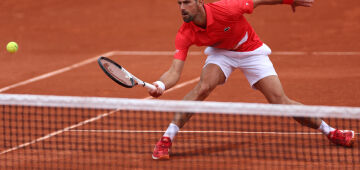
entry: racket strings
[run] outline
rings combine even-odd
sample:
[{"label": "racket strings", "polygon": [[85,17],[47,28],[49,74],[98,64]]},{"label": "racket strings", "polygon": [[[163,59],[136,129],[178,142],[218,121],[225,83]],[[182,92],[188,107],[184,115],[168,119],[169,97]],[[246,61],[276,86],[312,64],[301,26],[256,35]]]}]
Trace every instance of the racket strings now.
[{"label": "racket strings", "polygon": [[132,86],[134,85],[134,81],[133,81],[131,76],[126,72],[117,66],[112,63],[103,60],[102,62],[104,67],[112,77],[116,79],[124,84],[128,86]]}]

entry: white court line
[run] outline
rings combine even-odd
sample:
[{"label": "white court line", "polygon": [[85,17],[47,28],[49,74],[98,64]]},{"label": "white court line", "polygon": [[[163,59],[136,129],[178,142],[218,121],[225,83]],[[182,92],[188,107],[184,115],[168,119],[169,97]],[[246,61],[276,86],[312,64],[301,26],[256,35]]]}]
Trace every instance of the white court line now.
[{"label": "white court line", "polygon": [[[94,62],[98,59],[99,56],[103,56],[108,57],[116,55],[140,55],[149,56],[158,55],[163,56],[170,55],[170,56],[174,54],[174,52],[168,51],[112,51],[100,55],[80,62],[67,67],[57,70],[38,76],[20,82],[9,86],[4,87],[0,89],[0,93],[1,93],[8,90],[34,82],[44,79],[63,73],[74,69],[88,64]],[[190,52],[190,55],[197,55],[201,54],[201,52]]]},{"label": "white court line", "polygon": [[57,135],[70,130],[81,126],[89,123],[95,121],[104,117],[106,117],[114,113],[119,110],[115,110],[107,113],[104,113],[95,117],[91,118],[76,124],[72,125],[60,130],[56,131],[44,136],[31,141],[26,143],[24,143],[15,147],[5,150],[1,152],[0,151],[0,155],[13,151],[18,149],[23,148],[32,144],[34,144],[41,141],[45,140],[49,138]]},{"label": "white court line", "polygon": [[[14,88],[47,78],[69,71],[75,68],[83,66],[92,62],[96,61],[99,56],[91,58],[83,61],[64,68],[57,70],[26,80],[20,82],[15,84],[4,87],[0,89],[0,93]],[[292,55],[292,56],[297,55],[341,55],[345,56],[360,55],[360,52],[345,52],[347,51],[341,52],[311,52],[291,51],[276,51],[271,54],[276,55],[283,55],[287,56]],[[100,56],[104,56],[123,55],[142,55],[147,56],[158,55],[162,56],[167,55],[172,55],[175,53],[172,51],[112,51],[101,55]],[[190,52],[189,55],[202,55],[203,53],[199,51],[194,51],[196,52]]]},{"label": "white court line", "polygon": [[[113,55],[135,55],[148,56],[152,56],[156,55],[161,56],[170,56],[174,55],[175,51],[111,51],[115,54]],[[189,55],[200,55],[204,54],[200,51],[192,51],[194,52],[189,52]]]},{"label": "white court line", "polygon": [[[99,56],[94,57],[64,68],[51,72],[32,78],[12,85],[5,87],[0,89],[0,93],[13,88],[31,83],[40,80],[54,76],[64,72],[69,71],[75,68],[83,66],[92,62],[96,61]],[[16,150],[47,139],[49,138],[70,130],[77,127],[84,125],[102,118],[106,117],[115,112],[115,111],[107,113],[104,113],[95,117],[88,119],[79,123],[54,132],[26,143],[24,143],[15,147],[0,152],[0,155]],[[173,53],[174,52],[164,51],[113,51],[106,53],[102,54],[102,56],[125,55],[172,55]],[[199,80],[198,76],[197,78],[193,79],[188,82],[184,82],[183,84],[190,84],[195,82]],[[281,54],[288,55],[292,53],[295,53],[291,55],[294,55],[298,52],[278,52]],[[351,55],[358,55],[358,52],[351,52]],[[192,55],[202,54],[200,52],[194,52]],[[179,84],[178,88],[185,86],[180,84]],[[326,52],[321,52],[320,55],[324,53]],[[145,99],[149,97],[144,98]]]},{"label": "white court line", "polygon": [[355,55],[360,55],[360,52],[347,52],[343,51],[345,52],[312,52],[311,55],[327,55],[342,56],[348,56],[352,55],[357,56]]},{"label": "white court line", "polygon": [[[24,85],[34,82],[44,79],[60,74],[71,70],[88,64],[97,60],[98,58],[98,56],[91,58],[80,62],[67,67],[57,70],[32,78],[29,79],[9,86],[4,87],[0,89],[0,93],[1,93],[10,89]],[[102,54],[102,56],[112,56],[113,54],[113,52],[110,52]]]},{"label": "white court line", "polygon": [[[15,147],[0,152],[0,155],[28,146],[47,139],[67,131],[72,131],[70,130],[81,126],[95,121],[108,116],[119,110],[115,110],[108,113],[104,113],[92,118],[86,120],[76,124],[54,132],[26,143],[24,143]],[[192,83],[199,81],[200,78],[198,76],[197,78],[184,82],[176,86],[172,89],[165,91],[167,92],[172,91],[176,89],[178,89]],[[150,97],[142,98],[144,99],[148,99],[152,98],[151,95]]]},{"label": "white court line", "polygon": [[[306,55],[330,55],[337,56],[341,55],[343,56],[356,55],[360,55],[360,50],[359,52],[355,51],[351,52],[352,51],[334,52],[327,51],[317,52],[313,52],[295,51],[276,51],[272,52],[272,55],[283,55],[287,56]],[[142,55],[146,56],[159,55],[163,56],[166,55],[172,55],[175,53],[172,51],[113,51],[115,55]],[[194,52],[189,52],[189,55],[205,55],[203,52],[199,51],[192,51]]]},{"label": "white court line", "polygon": [[[265,134],[284,135],[322,135],[322,133],[320,132],[260,132],[242,131],[179,131],[179,133],[217,133],[236,134]],[[90,129],[87,129],[83,130],[68,130],[71,132],[80,132],[99,133],[163,133],[166,131],[150,130],[100,130]],[[356,135],[360,134],[360,133],[355,133]]]},{"label": "white court line", "polygon": [[[44,140],[70,130],[89,123],[108,116],[112,114],[118,110],[113,111],[108,113],[104,113],[95,117],[91,118],[74,125],[72,125],[63,129],[56,131],[44,136],[31,141],[6,150],[0,152],[0,155],[28,146]],[[42,79],[56,75],[66,71],[68,71],[74,68],[82,66],[89,63],[93,61],[96,61],[98,57],[94,57],[94,58],[89,59],[79,63],[59,70],[50,73],[53,73],[51,74],[45,74],[48,76],[42,76]],[[180,88],[192,83],[199,81],[199,77],[196,78],[185,82],[184,82],[176,86],[172,89],[165,91],[169,92]],[[106,56],[119,55],[119,52],[116,52],[112,51],[114,52],[109,52],[102,55],[102,56]],[[150,96],[143,99],[148,99],[153,98]],[[39,78],[38,78],[33,81],[41,80]],[[128,55],[130,54],[125,54]],[[140,54],[135,54],[138,55]]]},{"label": "white court line", "polygon": [[345,52],[347,51],[341,52],[310,52],[292,51],[274,51],[276,52],[272,52],[271,55],[279,55],[288,56],[305,55],[323,56],[353,56],[360,55],[360,52]]},{"label": "white court line", "polygon": [[[237,131],[179,131],[179,133],[217,133],[236,134],[270,134],[287,135],[292,134],[299,135],[310,134],[312,135],[317,134],[315,135],[322,134],[323,133],[313,132],[315,133],[308,132],[310,133],[304,132],[255,132]],[[70,130],[70,132],[80,132],[99,133],[163,133],[166,131],[148,130],[100,130],[88,129],[86,130]]]}]

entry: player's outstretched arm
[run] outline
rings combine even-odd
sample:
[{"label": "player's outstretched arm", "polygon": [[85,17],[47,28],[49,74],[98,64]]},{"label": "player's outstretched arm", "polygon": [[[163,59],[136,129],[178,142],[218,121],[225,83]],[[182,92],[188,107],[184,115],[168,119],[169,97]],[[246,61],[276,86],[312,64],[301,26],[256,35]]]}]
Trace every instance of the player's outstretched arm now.
[{"label": "player's outstretched arm", "polygon": [[162,95],[165,90],[170,88],[174,86],[178,81],[179,80],[183,69],[184,63],[184,61],[178,59],[174,59],[171,66],[170,67],[160,78],[159,81],[152,83],[158,88],[155,90],[148,90],[149,94],[154,97],[158,97]]},{"label": "player's outstretched arm", "polygon": [[287,4],[291,5],[294,12],[295,12],[295,8],[299,6],[307,7],[311,7],[314,1],[315,0],[253,0],[254,4],[254,8],[255,8],[260,5],[268,5],[283,4]]}]

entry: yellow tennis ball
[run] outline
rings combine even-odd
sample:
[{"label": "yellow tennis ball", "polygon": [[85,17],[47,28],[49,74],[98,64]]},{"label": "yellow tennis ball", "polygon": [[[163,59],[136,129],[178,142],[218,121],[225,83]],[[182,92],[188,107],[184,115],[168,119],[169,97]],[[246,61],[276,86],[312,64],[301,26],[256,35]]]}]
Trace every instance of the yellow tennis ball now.
[{"label": "yellow tennis ball", "polygon": [[15,53],[18,49],[18,44],[15,42],[9,42],[6,47],[7,51],[11,53]]}]

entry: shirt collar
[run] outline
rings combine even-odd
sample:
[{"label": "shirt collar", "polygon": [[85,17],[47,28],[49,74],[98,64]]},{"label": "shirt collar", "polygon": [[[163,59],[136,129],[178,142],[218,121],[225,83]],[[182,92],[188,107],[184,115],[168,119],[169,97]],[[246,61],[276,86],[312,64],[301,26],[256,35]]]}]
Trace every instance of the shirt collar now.
[{"label": "shirt collar", "polygon": [[191,21],[191,26],[192,24],[193,28],[195,31],[196,32],[202,31],[206,31],[207,28],[210,28],[208,27],[214,23],[214,21],[213,16],[210,8],[206,3],[204,6],[205,9],[207,22],[206,29],[200,27],[196,25],[192,22]]}]

